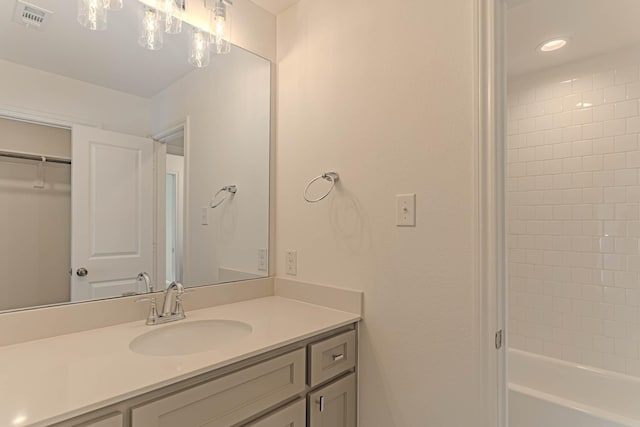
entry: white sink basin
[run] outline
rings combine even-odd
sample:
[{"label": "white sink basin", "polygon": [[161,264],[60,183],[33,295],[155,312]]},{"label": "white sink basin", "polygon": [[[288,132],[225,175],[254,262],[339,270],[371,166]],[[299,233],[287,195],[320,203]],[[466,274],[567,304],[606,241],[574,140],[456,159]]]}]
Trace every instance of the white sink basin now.
[{"label": "white sink basin", "polygon": [[220,347],[249,335],[252,331],[252,327],[248,324],[242,322],[230,320],[204,320],[202,321],[181,321],[169,326],[160,326],[134,339],[129,346],[132,351],[140,354],[152,356],[172,356],[192,354],[209,350]]}]

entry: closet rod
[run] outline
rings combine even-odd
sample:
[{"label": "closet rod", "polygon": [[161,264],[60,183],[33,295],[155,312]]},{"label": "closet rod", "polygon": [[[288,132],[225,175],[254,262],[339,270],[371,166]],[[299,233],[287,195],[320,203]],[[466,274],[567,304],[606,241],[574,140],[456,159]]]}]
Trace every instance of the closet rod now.
[{"label": "closet rod", "polygon": [[4,151],[0,151],[0,157],[6,157],[20,159],[29,160],[42,161],[43,157],[48,163],[71,164],[71,160],[62,158],[46,156],[41,156],[32,154],[27,154],[14,152]]}]

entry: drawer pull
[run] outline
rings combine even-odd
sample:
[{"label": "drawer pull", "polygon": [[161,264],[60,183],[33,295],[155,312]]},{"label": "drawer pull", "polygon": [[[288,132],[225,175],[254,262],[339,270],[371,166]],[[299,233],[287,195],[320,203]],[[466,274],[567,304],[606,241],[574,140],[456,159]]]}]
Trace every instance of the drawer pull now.
[{"label": "drawer pull", "polygon": [[345,358],[344,354],[339,354],[337,355],[333,355],[332,357],[335,362],[342,360]]},{"label": "drawer pull", "polygon": [[323,412],[324,410],[324,396],[320,396],[318,401],[317,399],[316,403],[319,405],[319,412]]}]

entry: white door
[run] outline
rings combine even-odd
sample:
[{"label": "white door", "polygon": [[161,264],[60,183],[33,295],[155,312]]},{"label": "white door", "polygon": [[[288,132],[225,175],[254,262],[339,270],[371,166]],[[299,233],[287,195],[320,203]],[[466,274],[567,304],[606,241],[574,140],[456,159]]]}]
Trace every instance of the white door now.
[{"label": "white door", "polygon": [[112,297],[142,291],[136,281],[137,275],[141,272],[153,273],[153,142],[149,139],[75,125],[72,130],[72,238],[71,301],[77,301]]}]

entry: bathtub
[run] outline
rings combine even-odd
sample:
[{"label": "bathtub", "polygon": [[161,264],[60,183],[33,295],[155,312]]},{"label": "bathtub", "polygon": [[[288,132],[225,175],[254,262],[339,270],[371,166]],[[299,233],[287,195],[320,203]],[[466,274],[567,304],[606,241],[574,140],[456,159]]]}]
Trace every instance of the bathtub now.
[{"label": "bathtub", "polygon": [[508,350],[509,408],[509,427],[640,427],[640,379],[595,368],[587,367],[517,350]]}]

